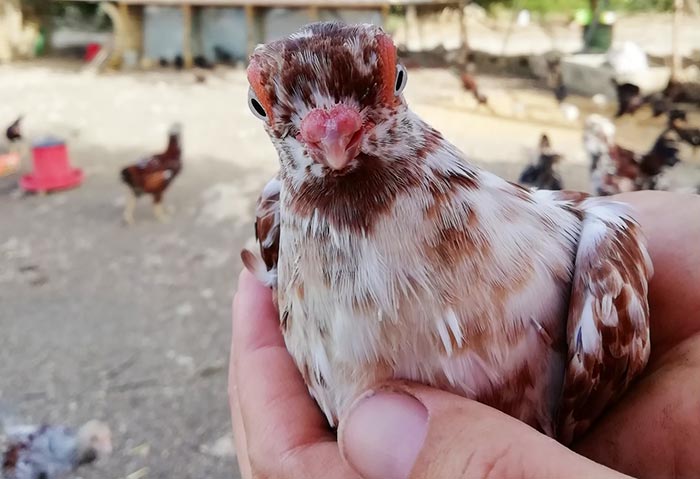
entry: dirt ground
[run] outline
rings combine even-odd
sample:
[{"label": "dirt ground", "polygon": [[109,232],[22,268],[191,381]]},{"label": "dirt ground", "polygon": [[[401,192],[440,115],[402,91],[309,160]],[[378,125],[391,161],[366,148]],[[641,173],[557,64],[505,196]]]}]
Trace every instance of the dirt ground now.
[{"label": "dirt ground", "polygon": [[[78,424],[94,416],[109,421],[115,432],[116,452],[111,458],[81,472],[83,479],[195,478],[224,479],[237,476],[230,435],[225,379],[230,338],[230,303],[240,265],[237,252],[252,235],[251,222],[254,202],[259,190],[276,169],[276,155],[260,124],[246,106],[247,84],[242,70],[216,70],[201,84],[188,73],[161,72],[101,75],[80,74],[75,64],[36,62],[0,67],[0,125],[8,124],[19,112],[26,116],[25,134],[34,140],[50,133],[68,139],[72,163],[83,169],[87,178],[80,188],[43,197],[19,194],[15,177],[0,178],[0,401],[28,419]],[[580,121],[566,123],[550,94],[522,81],[487,78],[482,80],[497,113],[475,109],[471,98],[459,90],[457,80],[444,70],[418,70],[410,72],[407,96],[411,106],[478,163],[510,179],[516,178],[544,130],[550,134],[554,147],[567,156],[561,168],[566,188],[587,189],[587,165],[581,146]],[[119,167],[163,148],[167,128],[174,120],[184,124],[184,170],[167,194],[167,204],[176,209],[169,224],[155,222],[147,200],[141,201],[133,228],[121,225],[124,190],[118,179]],[[625,121],[619,125],[626,144],[641,149],[649,147],[661,123]],[[583,108],[593,108],[583,99],[578,100]]]}]

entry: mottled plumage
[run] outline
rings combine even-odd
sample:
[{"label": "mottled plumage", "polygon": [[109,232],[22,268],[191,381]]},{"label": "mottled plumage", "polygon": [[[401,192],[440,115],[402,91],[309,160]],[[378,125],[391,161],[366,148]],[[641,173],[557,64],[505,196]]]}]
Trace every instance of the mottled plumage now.
[{"label": "mottled plumage", "polygon": [[658,178],[665,168],[674,167],[680,160],[678,142],[673,136],[674,132],[673,128],[669,127],[660,134],[648,152],[644,154],[638,154],[615,143],[615,127],[610,120],[594,113],[587,118],[584,127],[584,146],[590,158],[592,188],[596,195],[605,196],[626,192],[655,189]]},{"label": "mottled plumage", "polygon": [[251,109],[262,121],[280,157],[279,199],[268,190],[258,204],[257,234],[264,262],[243,251],[244,264],[274,289],[285,342],[312,394],[333,426],[357,395],[381,381],[393,378],[416,380],[489,404],[567,443],[584,430],[645,366],[649,353],[647,283],[653,271],[640,230],[625,205],[581,193],[523,189],[471,164],[458,149],[408,109],[402,94],[407,79],[390,38],[377,26],[325,23],[312,25],[289,38],[257,48],[248,69]]},{"label": "mottled plumage", "polygon": [[35,426],[16,426],[8,428],[2,454],[2,479],[63,479],[82,465],[95,461],[98,457],[110,454],[112,450],[110,429],[104,424],[97,421],[90,421],[76,431],[68,427],[47,425]]}]

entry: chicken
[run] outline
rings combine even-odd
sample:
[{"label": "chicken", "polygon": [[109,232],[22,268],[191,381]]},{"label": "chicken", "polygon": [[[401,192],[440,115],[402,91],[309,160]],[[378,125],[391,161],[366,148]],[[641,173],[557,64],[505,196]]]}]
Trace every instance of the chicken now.
[{"label": "chicken", "polygon": [[542,134],[540,140],[538,151],[538,158],[537,163],[528,165],[521,174],[518,181],[522,185],[540,189],[555,190],[562,190],[562,181],[560,175],[555,169],[555,164],[560,161],[561,155],[553,151],[547,134]]},{"label": "chicken", "polygon": [[479,105],[488,105],[488,100],[487,96],[480,92],[475,78],[473,74],[474,68],[472,64],[470,64],[465,71],[461,72],[459,76],[464,90],[471,93]]},{"label": "chicken", "polygon": [[2,479],[63,479],[82,465],[91,463],[102,457],[109,455],[112,451],[111,433],[109,427],[101,422],[93,420],[88,422],[76,431],[68,427],[48,425],[34,426],[16,426],[7,428],[5,445],[2,454]]},{"label": "chicken", "polygon": [[561,67],[561,58],[546,59],[548,73],[547,80],[548,86],[553,90],[556,100],[561,104],[568,96],[568,90],[564,82]]},{"label": "chicken", "polygon": [[616,89],[618,104],[618,109],[615,116],[620,117],[626,114],[633,115],[642,106],[647,102],[647,97],[642,95],[640,87],[631,83],[627,83],[619,84],[614,78],[612,81]]},{"label": "chicken", "polygon": [[643,155],[639,161],[639,179],[637,183],[639,190],[652,190],[656,189],[658,178],[665,169],[673,167],[681,161],[679,157],[679,146],[677,140],[670,135],[670,131],[666,130],[659,135],[652,147],[647,153]]},{"label": "chicken", "polygon": [[678,155],[679,151],[677,143],[669,134],[669,129],[662,132],[647,153],[640,155],[615,143],[615,127],[609,120],[599,115],[592,115],[587,118],[584,127],[584,147],[590,157],[592,190],[599,196],[604,196],[633,191],[656,188],[656,181],[665,168],[674,166],[680,161]]},{"label": "chicken", "polygon": [[165,151],[142,160],[121,170],[121,179],[128,187],[129,193],[123,215],[126,224],[133,224],[134,220],[133,215],[137,198],[144,194],[148,194],[153,197],[154,215],[160,221],[166,221],[167,217],[162,204],[163,196],[165,191],[182,170],[181,127],[177,122],[170,129],[167,147]]},{"label": "chicken", "polygon": [[696,82],[681,82],[673,78],[672,77],[662,92],[663,96],[669,100],[672,104],[679,103],[686,103],[700,106],[700,83]]},{"label": "chicken", "polygon": [[700,107],[700,84],[696,83],[683,83],[671,78],[665,88],[660,92],[655,93],[646,98],[652,107],[653,117],[658,117],[664,114],[670,113],[674,108],[676,103],[689,103]]},{"label": "chicken", "polygon": [[683,141],[692,146],[694,149],[700,146],[700,128],[688,126],[687,116],[686,111],[675,109],[669,112],[668,119],[668,129],[676,133],[681,141]]},{"label": "chicken", "polygon": [[418,381],[488,404],[567,444],[584,433],[644,369],[650,352],[647,291],[652,268],[640,227],[625,204],[576,192],[529,190],[479,168],[442,135],[410,110],[403,95],[407,72],[398,61],[393,41],[379,26],[318,22],[287,38],[256,48],[248,66],[249,106],[270,137],[280,159],[279,177],[268,184],[259,202],[256,229],[262,259],[250,251],[242,251],[243,264],[270,287],[278,305],[281,329],[287,348],[330,426],[335,426],[359,394],[386,380],[399,379]]},{"label": "chicken", "polygon": [[11,124],[10,124],[6,130],[6,137],[10,143],[13,143],[22,140],[21,127],[21,123],[22,117],[20,116]]}]

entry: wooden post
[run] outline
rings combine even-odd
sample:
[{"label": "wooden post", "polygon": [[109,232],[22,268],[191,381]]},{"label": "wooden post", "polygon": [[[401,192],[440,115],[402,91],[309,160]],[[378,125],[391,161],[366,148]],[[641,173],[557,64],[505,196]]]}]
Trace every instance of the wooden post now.
[{"label": "wooden post", "polygon": [[419,25],[419,21],[417,9],[416,5],[413,4],[406,6],[407,42],[408,45],[409,31],[410,29],[418,36],[419,50],[423,47],[422,37],[421,33],[421,29]]},{"label": "wooden post", "polygon": [[182,4],[183,18],[183,54],[184,68],[191,69],[193,65],[192,40],[192,6],[189,4]]},{"label": "wooden post", "polygon": [[246,25],[247,31],[247,50],[248,56],[252,55],[257,43],[257,27],[255,19],[255,7],[249,4],[245,6]]},{"label": "wooden post", "polygon": [[467,5],[467,0],[460,0],[458,3],[459,35],[460,33],[460,56],[459,61],[463,67],[466,67],[469,58],[470,48],[468,38],[468,27],[467,25],[468,19],[465,14],[465,9]]},{"label": "wooden post", "polygon": [[319,13],[319,9],[317,5],[312,5],[308,7],[308,14],[310,22],[318,22],[320,18]]},{"label": "wooden post", "polygon": [[381,13],[382,23],[385,28],[388,24],[388,21],[390,13],[390,5],[386,3],[383,3],[381,7]]},{"label": "wooden post", "polygon": [[671,78],[676,79],[678,74],[682,69],[682,61],[680,53],[679,40],[678,38],[680,26],[681,13],[683,10],[684,4],[684,0],[674,0],[673,5],[672,37],[672,55]]}]

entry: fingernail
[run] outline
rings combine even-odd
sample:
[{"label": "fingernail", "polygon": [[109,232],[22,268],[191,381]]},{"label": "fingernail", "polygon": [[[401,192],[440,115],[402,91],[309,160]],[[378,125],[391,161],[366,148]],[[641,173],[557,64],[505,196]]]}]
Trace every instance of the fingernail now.
[{"label": "fingernail", "polygon": [[365,479],[407,479],[424,443],[428,427],[428,411],[417,399],[409,395],[397,392],[379,392],[375,394],[369,394],[357,400],[340,426],[340,441],[342,453],[346,461]]}]

